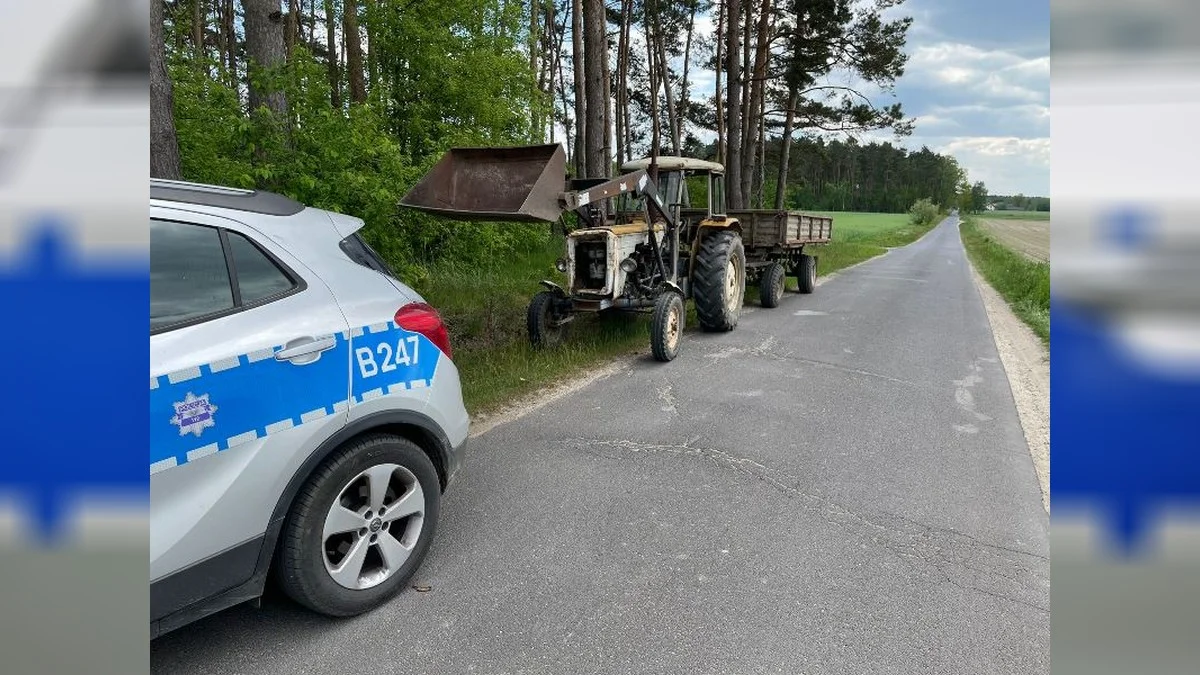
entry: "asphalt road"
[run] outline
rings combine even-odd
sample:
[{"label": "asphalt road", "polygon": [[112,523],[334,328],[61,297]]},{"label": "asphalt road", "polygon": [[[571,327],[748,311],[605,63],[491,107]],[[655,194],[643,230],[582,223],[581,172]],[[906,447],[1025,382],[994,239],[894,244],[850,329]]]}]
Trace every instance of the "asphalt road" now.
[{"label": "asphalt road", "polygon": [[777,309],[751,307],[731,334],[689,334],[678,359],[666,365],[639,358],[615,374],[474,439],[471,454],[446,499],[437,540],[414,582],[432,588],[427,592],[407,591],[382,610],[351,620],[333,621],[309,614],[281,599],[269,599],[261,610],[239,607],[168,635],[151,645],[155,673],[971,673],[1048,673],[1050,644],[1048,519],[1002,366],[952,218],[918,242],[831,278],[808,297],[789,293]]}]

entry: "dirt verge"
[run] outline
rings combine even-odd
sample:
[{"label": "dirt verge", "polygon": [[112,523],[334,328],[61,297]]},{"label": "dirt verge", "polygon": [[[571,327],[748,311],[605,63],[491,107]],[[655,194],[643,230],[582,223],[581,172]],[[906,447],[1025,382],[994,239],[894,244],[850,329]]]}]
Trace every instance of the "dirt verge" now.
[{"label": "dirt verge", "polygon": [[1041,489],[1043,506],[1049,513],[1050,487],[1050,370],[1049,353],[1041,341],[1011,310],[1005,301],[979,274],[971,264],[971,274],[983,300],[999,354],[1008,378],[1022,427]]}]

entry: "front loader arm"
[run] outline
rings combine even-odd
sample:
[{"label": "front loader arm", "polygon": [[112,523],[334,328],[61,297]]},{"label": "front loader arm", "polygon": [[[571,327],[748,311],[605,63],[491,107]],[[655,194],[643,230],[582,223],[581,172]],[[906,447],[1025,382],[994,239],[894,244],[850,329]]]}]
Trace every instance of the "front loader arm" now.
[{"label": "front loader arm", "polygon": [[676,225],[658,193],[656,187],[646,171],[641,169],[583,190],[564,192],[560,198],[566,209],[576,211],[588,205],[599,201],[616,197],[624,193],[629,192],[648,197],[647,202],[653,212],[664,220],[669,230],[673,230]]}]

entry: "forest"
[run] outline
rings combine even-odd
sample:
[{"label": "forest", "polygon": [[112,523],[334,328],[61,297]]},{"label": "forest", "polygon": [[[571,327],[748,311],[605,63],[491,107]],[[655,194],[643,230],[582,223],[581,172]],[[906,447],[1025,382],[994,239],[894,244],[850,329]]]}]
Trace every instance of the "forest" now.
[{"label": "forest", "polygon": [[986,186],[971,182],[954,158],[928,150],[908,151],[897,143],[856,141],[862,133],[910,135],[915,125],[889,91],[905,70],[907,34],[913,19],[902,16],[901,0],[151,0],[151,175],[281,192],[310,205],[363,217],[368,240],[402,272],[416,275],[436,265],[486,266],[531,246],[544,246],[551,229],[537,224],[448,223],[397,207],[401,196],[445,150],[453,146],[563,143],[576,176],[608,177],[630,158],[680,154],[718,161],[726,166],[729,206],[904,213],[919,199],[978,212],[988,203]]}]

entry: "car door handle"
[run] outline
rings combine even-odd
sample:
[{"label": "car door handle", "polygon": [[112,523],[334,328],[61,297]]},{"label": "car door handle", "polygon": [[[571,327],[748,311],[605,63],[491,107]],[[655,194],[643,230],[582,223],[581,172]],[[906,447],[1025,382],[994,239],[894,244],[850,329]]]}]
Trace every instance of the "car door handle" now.
[{"label": "car door handle", "polygon": [[317,338],[303,338],[289,342],[289,346],[275,353],[276,361],[289,361],[317,355],[332,348],[337,344],[334,336],[324,336]]}]

